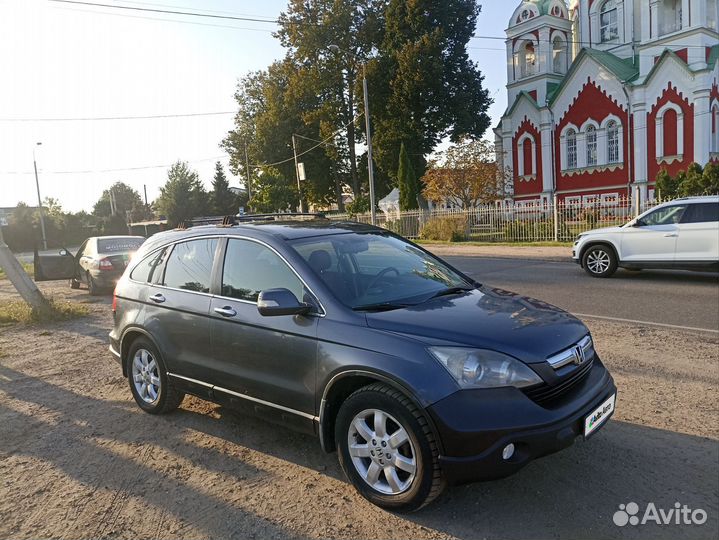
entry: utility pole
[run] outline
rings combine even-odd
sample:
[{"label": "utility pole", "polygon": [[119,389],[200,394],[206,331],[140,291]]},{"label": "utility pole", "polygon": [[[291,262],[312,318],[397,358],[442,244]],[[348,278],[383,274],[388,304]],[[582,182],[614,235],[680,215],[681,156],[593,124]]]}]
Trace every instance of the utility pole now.
[{"label": "utility pole", "polygon": [[148,205],[148,201],[147,194],[146,184],[143,184],[144,195],[145,205],[146,206]]},{"label": "utility pole", "polygon": [[4,271],[8,278],[22,298],[30,305],[34,312],[46,312],[50,311],[50,307],[47,301],[38,288],[34,281],[28,275],[5,243],[3,238],[2,229],[0,226],[0,266]]},{"label": "utility pole", "polygon": [[[252,198],[251,185],[251,181],[249,163],[247,145],[245,142],[244,148],[245,152],[246,172],[246,181],[247,185],[246,186],[248,194],[248,202]],[[295,160],[296,163],[296,157]]]},{"label": "utility pole", "polygon": [[362,62],[363,76],[363,85],[364,113],[366,126],[366,130],[368,163],[368,176],[370,204],[371,220],[372,225],[376,225],[375,193],[371,134],[368,87],[366,73],[366,59],[361,58],[356,54],[350,51],[343,50],[337,45],[331,44],[327,48],[336,53],[343,53],[353,57]]},{"label": "utility pole", "polygon": [[368,172],[371,221],[371,225],[376,225],[375,191],[373,166],[372,147],[370,119],[368,88],[366,74],[366,62],[363,62],[363,88],[366,129],[366,135],[368,151]]},{"label": "utility pole", "polygon": [[[36,186],[38,201],[38,208],[40,220],[42,235],[43,249],[46,250],[48,249],[47,244],[46,233],[43,213],[43,209],[41,197],[40,192],[38,174],[35,153],[35,147],[33,147],[33,161],[35,178],[36,182]],[[41,142],[37,142],[36,145],[37,147],[43,144]]]},{"label": "utility pole", "polygon": [[295,170],[297,182],[297,186],[299,195],[299,212],[302,213],[305,211],[302,196],[298,163],[298,158],[297,154],[296,145],[295,134],[292,134],[292,142],[294,158]]}]

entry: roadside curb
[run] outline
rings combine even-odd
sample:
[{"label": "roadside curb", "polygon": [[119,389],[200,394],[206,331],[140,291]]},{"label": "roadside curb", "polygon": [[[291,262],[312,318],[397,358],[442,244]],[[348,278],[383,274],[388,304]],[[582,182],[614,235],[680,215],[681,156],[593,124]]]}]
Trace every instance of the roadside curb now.
[{"label": "roadside curb", "polygon": [[543,247],[529,246],[525,247],[499,246],[469,246],[423,243],[422,247],[439,256],[463,256],[467,257],[474,256],[501,259],[527,260],[549,262],[571,262],[571,247]]}]

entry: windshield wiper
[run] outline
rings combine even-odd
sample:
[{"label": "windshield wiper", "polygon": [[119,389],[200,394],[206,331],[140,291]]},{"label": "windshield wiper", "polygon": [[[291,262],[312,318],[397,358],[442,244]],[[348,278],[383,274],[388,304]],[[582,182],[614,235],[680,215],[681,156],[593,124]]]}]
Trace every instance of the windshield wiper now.
[{"label": "windshield wiper", "polygon": [[453,287],[449,287],[445,289],[439,291],[428,298],[427,300],[439,297],[448,295],[457,294],[474,290],[474,287],[466,286],[457,286]]},{"label": "windshield wiper", "polygon": [[379,303],[370,304],[353,307],[353,311],[387,311],[409,307],[411,304],[405,304],[389,302],[381,302]]}]

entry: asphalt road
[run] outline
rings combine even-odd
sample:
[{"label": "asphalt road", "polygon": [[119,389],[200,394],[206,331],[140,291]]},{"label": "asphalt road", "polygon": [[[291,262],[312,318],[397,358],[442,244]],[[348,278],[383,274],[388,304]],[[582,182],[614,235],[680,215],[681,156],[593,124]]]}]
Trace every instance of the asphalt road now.
[{"label": "asphalt road", "polygon": [[645,270],[634,272],[620,269],[611,279],[593,279],[572,262],[555,262],[535,260],[448,256],[443,258],[481,283],[509,290],[548,302],[571,312],[582,318],[593,316],[695,328],[719,332],[719,274],[678,271]]}]

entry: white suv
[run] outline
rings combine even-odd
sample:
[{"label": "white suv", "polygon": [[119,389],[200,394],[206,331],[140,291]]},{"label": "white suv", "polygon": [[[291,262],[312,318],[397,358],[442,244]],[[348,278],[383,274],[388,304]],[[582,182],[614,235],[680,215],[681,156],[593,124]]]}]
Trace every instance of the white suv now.
[{"label": "white suv", "polygon": [[620,267],[632,270],[649,268],[700,270],[719,270],[719,196],[701,196],[674,200],[654,207],[621,227],[611,227],[587,231],[579,235],[574,244],[572,256],[574,261],[582,266],[588,274],[594,277],[609,277]]}]

